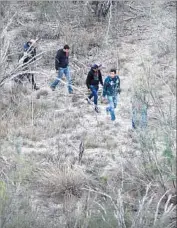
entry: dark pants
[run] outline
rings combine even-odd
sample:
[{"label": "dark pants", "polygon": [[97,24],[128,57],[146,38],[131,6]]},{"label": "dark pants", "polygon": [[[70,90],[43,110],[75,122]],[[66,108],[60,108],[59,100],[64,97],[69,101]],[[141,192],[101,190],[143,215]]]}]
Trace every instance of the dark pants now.
[{"label": "dark pants", "polygon": [[[32,89],[36,89],[36,85],[34,77],[34,74],[31,74],[31,77]],[[30,82],[30,77],[29,80]]]},{"label": "dark pants", "polygon": [[25,79],[27,78],[30,83],[31,81],[32,85],[32,89],[36,89],[36,85],[34,77],[34,74],[29,73],[25,73],[23,74],[22,74],[18,76],[15,78],[15,82],[20,83],[18,84],[22,84]]},{"label": "dark pants", "polygon": [[93,96],[94,98],[94,104],[97,105],[98,95],[98,88],[100,87],[92,85],[90,87],[91,93],[89,97],[90,100]]}]

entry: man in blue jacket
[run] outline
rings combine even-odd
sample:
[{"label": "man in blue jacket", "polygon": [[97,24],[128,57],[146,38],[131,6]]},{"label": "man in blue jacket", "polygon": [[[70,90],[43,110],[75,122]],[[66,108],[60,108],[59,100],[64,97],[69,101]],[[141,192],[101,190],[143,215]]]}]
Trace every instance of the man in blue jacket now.
[{"label": "man in blue jacket", "polygon": [[[38,38],[35,39],[37,40],[32,39],[25,43],[23,47],[24,51],[23,55],[21,56],[20,57],[19,62],[22,66],[23,71],[29,71],[30,69],[29,64],[30,64],[36,60],[36,43],[38,40]],[[22,83],[23,80],[26,76],[30,83],[31,81],[32,83],[32,88],[36,90],[40,89],[39,88],[36,84],[34,74],[32,73],[25,73],[20,75],[16,78],[16,80],[17,82]]]},{"label": "man in blue jacket", "polygon": [[62,79],[63,74],[65,74],[68,84],[68,91],[71,95],[73,92],[71,78],[70,74],[69,63],[69,49],[70,49],[68,45],[65,45],[63,49],[58,50],[57,53],[55,60],[55,68],[58,73],[58,77],[57,78],[51,85],[52,90],[55,90],[56,86],[59,84],[61,77]]},{"label": "man in blue jacket", "polygon": [[114,121],[116,119],[115,114],[115,110],[114,110],[117,106],[117,100],[118,92],[120,95],[120,79],[118,75],[116,75],[116,69],[111,69],[110,72],[109,76],[107,76],[104,82],[103,89],[103,98],[107,98],[109,105],[106,109],[106,112],[111,114],[111,120]]}]

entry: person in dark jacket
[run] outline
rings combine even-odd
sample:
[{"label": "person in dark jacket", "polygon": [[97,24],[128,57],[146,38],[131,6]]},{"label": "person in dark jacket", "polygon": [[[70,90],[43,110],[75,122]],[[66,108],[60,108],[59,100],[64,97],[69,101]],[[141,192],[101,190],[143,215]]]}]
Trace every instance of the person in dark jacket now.
[{"label": "person in dark jacket", "polygon": [[91,69],[88,74],[87,76],[86,83],[87,87],[91,92],[91,93],[87,99],[88,103],[91,103],[91,101],[90,101],[92,97],[94,97],[95,111],[98,112],[99,112],[97,104],[98,102],[98,96],[99,82],[103,87],[103,84],[102,75],[98,65],[96,64],[94,64],[91,68]]},{"label": "person in dark jacket", "polygon": [[[36,60],[35,55],[36,57],[36,42],[38,41],[38,37],[36,40],[32,39],[28,41],[24,44],[24,53],[22,57],[19,61],[22,65],[23,72],[24,71],[29,71],[29,64]],[[25,73],[21,75],[20,75],[17,80],[20,82],[22,81],[24,77],[27,77],[30,83],[31,81],[32,83],[32,89],[38,90],[39,88],[36,84],[35,80],[34,75],[33,73]]]},{"label": "person in dark jacket", "polygon": [[117,102],[118,92],[120,95],[120,79],[118,75],[116,75],[116,69],[111,69],[110,72],[109,76],[107,76],[104,82],[103,91],[103,98],[107,97],[107,98],[109,105],[106,109],[106,112],[111,114],[111,120],[114,121],[116,119],[115,114],[115,110],[114,110],[117,106]]},{"label": "person in dark jacket", "polygon": [[65,74],[68,84],[68,91],[71,95],[73,93],[72,84],[70,73],[69,64],[69,49],[70,49],[68,45],[65,45],[63,49],[59,49],[57,52],[57,54],[55,60],[55,68],[58,73],[58,77],[57,78],[51,85],[52,90],[55,90],[56,86],[59,84],[61,77],[62,79],[63,74]]}]

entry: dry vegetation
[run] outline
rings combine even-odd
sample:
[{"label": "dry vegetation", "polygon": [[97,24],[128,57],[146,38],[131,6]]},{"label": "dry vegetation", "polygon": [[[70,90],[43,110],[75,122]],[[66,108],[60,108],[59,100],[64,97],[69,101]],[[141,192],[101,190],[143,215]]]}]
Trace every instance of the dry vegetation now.
[{"label": "dry vegetation", "polygon": [[[175,219],[176,201],[176,146],[175,142],[176,136],[176,88],[175,21],[176,1],[166,0],[150,1],[85,1],[59,1],[25,2],[21,1],[17,3],[7,2],[1,2],[1,14],[0,35],[1,48],[0,65],[0,137],[0,228],[64,228],[172,228],[176,227]],[[86,76],[90,62],[99,61],[104,65],[103,73],[105,77],[111,66],[117,66],[120,75],[122,91],[119,100],[117,114],[117,121],[114,125],[108,119],[105,112],[105,105],[99,100],[101,113],[96,115],[92,106],[88,106],[84,99],[87,93],[85,83]],[[74,85],[78,88],[73,96],[68,95],[66,87],[62,84],[55,92],[50,91],[49,86],[55,76],[54,65],[54,57],[57,49],[61,47],[67,42],[71,47],[71,68]],[[22,50],[23,44],[28,38],[40,37],[37,50],[38,55],[36,63],[30,66],[30,70],[35,72],[37,82],[41,88],[39,92],[32,91],[30,84],[24,81],[24,85],[17,85],[13,80],[22,70],[18,63],[18,57]],[[149,104],[148,113],[148,129],[131,131],[131,97],[134,90],[147,95]]]}]

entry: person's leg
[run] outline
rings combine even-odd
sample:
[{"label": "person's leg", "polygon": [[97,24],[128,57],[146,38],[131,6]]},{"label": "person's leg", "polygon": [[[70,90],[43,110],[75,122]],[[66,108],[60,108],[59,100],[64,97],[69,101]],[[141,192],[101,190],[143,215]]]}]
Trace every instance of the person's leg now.
[{"label": "person's leg", "polygon": [[145,110],[142,110],[141,117],[141,128],[146,128],[147,126],[147,109],[143,109]]},{"label": "person's leg", "polygon": [[94,99],[94,103],[97,107],[98,99],[98,95],[97,91],[98,93],[98,88],[94,86],[93,87],[93,93]]},{"label": "person's leg", "polygon": [[16,77],[15,76],[14,80],[16,83],[21,84],[22,84],[22,76],[20,75]]},{"label": "person's leg", "polygon": [[32,89],[35,89],[36,85],[34,78],[34,74],[31,74],[32,87]]},{"label": "person's leg", "polygon": [[39,88],[36,84],[34,74],[31,74],[32,82],[32,89],[39,90]]},{"label": "person's leg", "polygon": [[64,69],[63,68],[59,68],[58,75],[54,82],[51,84],[51,88],[54,88],[54,90],[56,86],[60,83],[60,79],[62,78],[64,71]]},{"label": "person's leg", "polygon": [[64,73],[66,77],[68,84],[68,92],[71,93],[73,92],[72,86],[72,82],[70,72],[70,68],[68,67],[66,68],[64,68]]},{"label": "person's leg", "polygon": [[96,86],[94,90],[94,98],[95,110],[98,114],[99,112],[99,110],[97,105],[98,101],[98,86]]},{"label": "person's leg", "polygon": [[135,110],[132,110],[132,128],[135,129],[136,129],[137,125],[136,127],[137,115]]},{"label": "person's leg", "polygon": [[26,76],[29,82],[31,82],[31,79],[30,78],[31,74],[30,73],[26,73]]},{"label": "person's leg", "polygon": [[98,97],[97,92],[97,88],[95,86],[91,85],[90,87],[91,93],[89,97],[87,98],[92,99],[90,98],[94,97],[94,104],[97,105],[97,101]]},{"label": "person's leg", "polygon": [[91,93],[88,98],[91,99],[94,95],[91,89],[90,88],[91,92]]},{"label": "person's leg", "polygon": [[93,90],[93,86],[90,86],[90,90],[91,92],[88,98],[88,99],[92,100],[91,99],[94,95]]},{"label": "person's leg", "polygon": [[107,111],[109,111],[111,116],[111,120],[114,121],[116,119],[114,110],[114,106],[113,97],[111,96],[107,96],[108,101],[109,105],[106,110]]},{"label": "person's leg", "polygon": [[98,114],[99,112],[99,110],[97,106],[98,98],[98,93],[97,95],[98,89],[98,87],[96,86],[91,85],[90,88],[92,92],[90,96],[89,95],[89,100],[91,96],[92,98],[94,95],[94,100],[95,110]]},{"label": "person's leg", "polygon": [[114,109],[117,107],[118,100],[118,96],[116,95],[114,96],[113,97]]}]

